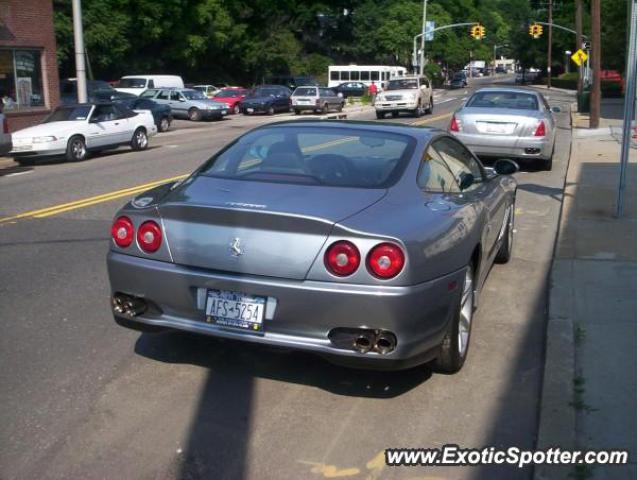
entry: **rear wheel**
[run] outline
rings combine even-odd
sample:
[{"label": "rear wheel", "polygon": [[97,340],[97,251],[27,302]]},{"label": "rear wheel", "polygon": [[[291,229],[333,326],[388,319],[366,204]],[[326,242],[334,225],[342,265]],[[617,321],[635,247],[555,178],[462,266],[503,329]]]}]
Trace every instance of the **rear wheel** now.
[{"label": "rear wheel", "polygon": [[440,347],[440,351],[438,356],[434,362],[434,368],[437,372],[444,373],[457,373],[462,367],[466,358],[469,346],[473,315],[474,307],[474,282],[473,265],[469,264],[466,269],[461,295],[454,316],[448,325],[446,334]]},{"label": "rear wheel", "polygon": [[294,113],[295,115],[299,115],[301,113],[299,109],[294,109]]},{"label": "rear wheel", "polygon": [[507,222],[503,236],[502,243],[495,258],[495,263],[507,263],[510,259],[512,254],[513,242],[514,225],[514,221],[515,201],[510,209],[507,217],[505,221]]},{"label": "rear wheel", "polygon": [[66,159],[73,162],[82,161],[86,159],[87,155],[87,151],[85,142],[83,137],[79,135],[75,135],[69,139],[67,146],[66,153]]},{"label": "rear wheel", "polygon": [[417,118],[419,118],[422,114],[422,112],[420,104],[418,104],[417,108],[413,110],[413,116]]},{"label": "rear wheel", "polygon": [[145,128],[140,127],[135,130],[131,142],[131,147],[134,151],[138,151],[145,150],[148,146],[148,139],[147,134]]},{"label": "rear wheel", "polygon": [[275,107],[271,106],[267,109],[267,115],[274,115],[275,111],[274,113],[274,108]]},{"label": "rear wheel", "polygon": [[392,116],[393,118],[397,118],[399,116],[399,112],[392,112]]},{"label": "rear wheel", "polygon": [[235,106],[233,108],[233,112],[234,114],[238,114],[241,113],[241,108],[239,104],[235,104]]},{"label": "rear wheel", "polygon": [[429,101],[429,105],[425,112],[427,114],[432,114],[433,112],[434,103],[433,102],[433,97],[430,97]]},{"label": "rear wheel", "polygon": [[553,158],[551,155],[551,157],[542,161],[542,165],[543,169],[547,171],[551,171],[552,169]]},{"label": "rear wheel", "polygon": [[201,111],[198,108],[194,107],[188,111],[188,118],[192,121],[200,121],[202,117]]},{"label": "rear wheel", "polygon": [[342,102],[337,108],[337,110],[339,113],[343,111],[343,108],[344,106]]},{"label": "rear wheel", "polygon": [[323,105],[321,109],[321,114],[325,115],[326,114],[327,114],[329,109],[327,103]]},{"label": "rear wheel", "polygon": [[376,112],[376,118],[379,119],[383,119],[385,118],[385,114],[382,112]]},{"label": "rear wheel", "polygon": [[158,131],[160,132],[164,132],[168,130],[170,126],[170,120],[166,117],[162,117],[158,125]]}]

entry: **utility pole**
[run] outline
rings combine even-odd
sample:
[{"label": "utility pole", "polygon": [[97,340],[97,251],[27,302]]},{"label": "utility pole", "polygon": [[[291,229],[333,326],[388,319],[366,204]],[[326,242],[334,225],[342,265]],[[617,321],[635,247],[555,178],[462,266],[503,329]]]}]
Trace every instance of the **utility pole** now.
[{"label": "utility pole", "polygon": [[[573,50],[576,51],[581,48],[583,44],[582,29],[582,0],[576,0],[576,10],[575,14],[576,16],[575,20],[576,26],[576,48]],[[577,86],[578,96],[582,94],[583,88],[583,67],[581,64],[578,68],[578,73],[579,71]]]},{"label": "utility pole", "polygon": [[593,82],[591,92],[590,119],[589,128],[598,128],[601,108],[601,80],[600,76],[601,72],[601,17],[600,0],[591,0],[591,43]]},{"label": "utility pole", "polygon": [[88,99],[87,96],[86,75],[85,62],[85,51],[83,35],[81,0],[72,0],[73,21],[74,35],[75,58],[76,64],[77,89],[78,101],[80,103],[86,103]]},{"label": "utility pole", "polygon": [[549,0],[549,4],[548,9],[549,10],[548,17],[549,28],[548,31],[548,52],[547,73],[547,88],[551,89],[551,76],[552,54],[552,16],[553,4],[552,0]]},{"label": "utility pole", "polygon": [[423,14],[422,29],[421,31],[423,34],[421,38],[421,49],[419,65],[419,71],[420,75],[423,75],[424,71],[425,47],[425,33],[427,13],[427,6],[428,0],[423,0]]}]

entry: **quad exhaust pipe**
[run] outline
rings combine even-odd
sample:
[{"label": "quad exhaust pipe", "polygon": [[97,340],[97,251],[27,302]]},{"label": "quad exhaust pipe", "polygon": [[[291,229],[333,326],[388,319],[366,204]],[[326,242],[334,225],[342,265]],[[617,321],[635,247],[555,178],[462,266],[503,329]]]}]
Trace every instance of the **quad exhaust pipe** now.
[{"label": "quad exhaust pipe", "polygon": [[141,298],[128,295],[118,292],[113,295],[111,300],[113,311],[118,314],[129,317],[135,317],[142,314],[146,311],[148,306],[146,301]]},{"label": "quad exhaust pipe", "polygon": [[330,331],[328,337],[334,346],[343,349],[350,349],[362,354],[370,352],[374,352],[384,356],[395,350],[397,344],[397,340],[395,335],[389,331],[360,328],[336,328]]}]

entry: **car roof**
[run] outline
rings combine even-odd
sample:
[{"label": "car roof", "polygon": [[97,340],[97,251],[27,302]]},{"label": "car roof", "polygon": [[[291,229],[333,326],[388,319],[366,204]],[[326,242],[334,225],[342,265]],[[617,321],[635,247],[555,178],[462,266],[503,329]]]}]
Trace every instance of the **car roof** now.
[{"label": "car roof", "polygon": [[447,134],[444,130],[428,126],[418,126],[406,124],[374,121],[342,120],[322,120],[309,119],[305,120],[288,120],[266,124],[256,129],[275,128],[289,128],[301,126],[319,127],[333,129],[338,132],[340,129],[348,127],[373,132],[386,132],[407,135],[419,139],[429,139],[439,134]]},{"label": "car roof", "polygon": [[473,93],[488,92],[495,92],[518,93],[533,94],[540,97],[541,93],[536,91],[529,88],[519,87],[484,87],[477,90]]}]

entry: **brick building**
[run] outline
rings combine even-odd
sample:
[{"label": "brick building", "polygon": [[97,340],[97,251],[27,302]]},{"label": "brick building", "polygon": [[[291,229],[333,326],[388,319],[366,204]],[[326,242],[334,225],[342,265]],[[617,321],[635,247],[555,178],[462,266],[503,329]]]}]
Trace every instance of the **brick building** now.
[{"label": "brick building", "polygon": [[56,56],[56,44],[53,20],[53,0],[0,0],[0,98],[4,104],[4,112],[7,118],[10,132],[40,122],[59,102],[59,80]]}]

